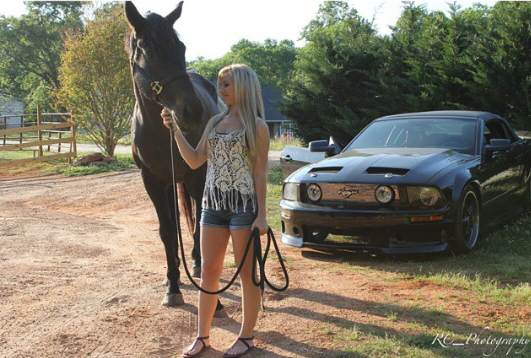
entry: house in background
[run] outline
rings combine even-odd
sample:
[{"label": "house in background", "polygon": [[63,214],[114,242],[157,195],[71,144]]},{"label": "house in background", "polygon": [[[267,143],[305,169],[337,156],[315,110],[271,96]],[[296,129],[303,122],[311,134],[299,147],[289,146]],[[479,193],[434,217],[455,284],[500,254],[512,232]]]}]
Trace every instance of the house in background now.
[{"label": "house in background", "polygon": [[[0,93],[0,116],[7,115],[24,114],[24,100],[7,94]],[[0,119],[0,129],[6,129],[13,128],[21,126],[21,117],[5,117]]]},{"label": "house in background", "polygon": [[[265,120],[268,125],[270,133],[270,137],[273,138],[276,136],[287,135],[293,136],[293,123],[287,120],[283,115],[279,113],[280,102],[284,99],[281,94],[269,85],[261,85],[261,90],[263,99],[265,115]],[[217,87],[216,81],[209,80],[213,85]],[[194,69],[190,69],[196,73],[199,73]]]},{"label": "house in background", "polygon": [[269,129],[271,138],[278,136],[289,134],[289,135],[293,135],[292,130],[292,124],[283,115],[279,113],[280,102],[284,99],[281,94],[269,85],[261,85],[261,89],[264,105],[265,116]]}]

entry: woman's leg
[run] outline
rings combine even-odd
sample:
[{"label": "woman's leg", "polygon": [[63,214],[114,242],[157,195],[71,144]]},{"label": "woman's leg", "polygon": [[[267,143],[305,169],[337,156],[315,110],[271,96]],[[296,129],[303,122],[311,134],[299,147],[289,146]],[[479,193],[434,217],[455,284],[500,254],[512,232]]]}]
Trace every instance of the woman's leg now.
[{"label": "woman's leg", "polygon": [[[252,279],[252,274],[257,275],[252,270],[252,259],[254,256],[253,246],[251,246],[248,253],[243,267],[240,273],[240,277],[242,289],[242,296],[243,318],[242,326],[238,337],[248,338],[252,337],[257,318],[260,305],[260,288],[254,285]],[[239,266],[242,260],[249,237],[252,230],[230,230],[231,234],[236,265]],[[227,352],[230,354],[238,354],[246,350],[247,346],[240,341],[236,341]],[[246,342],[251,346],[253,346],[252,340]]]},{"label": "woman's leg", "polygon": [[[201,287],[212,292],[218,290],[219,279],[222,273],[225,254],[230,234],[229,229],[201,226],[201,248],[202,266]],[[197,337],[208,337],[210,334],[210,329],[218,298],[218,295],[211,295],[199,292],[198,325]],[[199,342],[194,341],[183,353],[194,355],[202,349],[203,345]],[[209,340],[205,338],[204,343],[207,347],[210,345]]]}]

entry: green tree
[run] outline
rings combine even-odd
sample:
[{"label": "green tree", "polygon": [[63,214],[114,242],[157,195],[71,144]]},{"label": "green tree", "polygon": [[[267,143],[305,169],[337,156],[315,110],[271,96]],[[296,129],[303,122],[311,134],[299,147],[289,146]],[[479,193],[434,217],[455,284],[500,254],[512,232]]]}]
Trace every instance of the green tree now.
[{"label": "green tree", "polygon": [[378,103],[381,99],[377,75],[385,62],[385,53],[383,49],[383,40],[377,36],[372,24],[357,14],[356,10],[350,9],[344,2],[326,2],[321,6],[316,20],[312,21],[302,32],[308,43],[300,50],[295,63],[295,75],[291,82],[286,103],[282,112],[297,123],[297,133],[305,141],[326,138],[331,135],[343,146],[370,120],[382,113]]},{"label": "green tree", "polygon": [[128,26],[123,14],[123,7],[116,2],[96,10],[94,20],[87,23],[83,33],[70,35],[66,38],[59,79],[62,83],[57,97],[70,111],[77,120],[80,126],[97,145],[108,154],[113,156],[117,141],[128,133],[130,126],[130,115],[133,109],[134,97],[131,88],[131,81],[128,58],[124,50],[123,40],[128,30]]},{"label": "green tree", "polygon": [[470,59],[473,65],[473,81],[470,85],[471,95],[474,99],[477,107],[502,115],[511,121],[520,129],[531,129],[531,2],[498,2],[489,13],[486,25],[481,28],[481,32],[476,41],[476,55]]},{"label": "green tree", "polygon": [[26,3],[28,13],[18,18],[0,16],[0,91],[12,94],[19,97],[26,98],[27,111],[34,111],[38,103],[47,111],[54,110],[51,92],[59,86],[58,70],[64,35],[69,32],[80,31],[83,25],[81,18],[86,2],[61,2],[47,1],[39,2],[31,1]]},{"label": "green tree", "polygon": [[207,78],[215,80],[220,69],[227,65],[234,63],[244,63],[250,66],[256,73],[260,80],[261,84],[266,84],[271,86],[281,93],[285,94],[289,79],[294,69],[294,63],[296,55],[296,50],[293,41],[287,40],[278,41],[270,39],[266,39],[263,44],[242,39],[231,47],[231,51],[219,59],[211,60],[207,60],[200,58],[188,64],[194,68],[201,74]]}]

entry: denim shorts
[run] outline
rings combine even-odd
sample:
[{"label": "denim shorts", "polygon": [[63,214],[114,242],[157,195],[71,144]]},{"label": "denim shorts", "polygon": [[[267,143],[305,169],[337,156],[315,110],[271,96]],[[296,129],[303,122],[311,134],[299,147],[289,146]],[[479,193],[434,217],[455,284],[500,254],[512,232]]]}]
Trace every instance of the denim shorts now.
[{"label": "denim shorts", "polygon": [[226,228],[232,230],[247,230],[251,228],[252,224],[257,217],[257,213],[254,213],[252,206],[248,204],[245,211],[243,209],[243,205],[239,205],[236,212],[224,209],[220,210],[216,210],[212,208],[203,208],[201,213],[200,226],[220,228]]}]

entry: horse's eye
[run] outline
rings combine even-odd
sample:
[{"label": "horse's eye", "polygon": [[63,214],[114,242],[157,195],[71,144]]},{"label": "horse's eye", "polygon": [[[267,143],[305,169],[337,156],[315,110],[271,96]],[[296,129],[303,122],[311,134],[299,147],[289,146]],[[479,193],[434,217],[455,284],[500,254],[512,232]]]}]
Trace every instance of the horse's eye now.
[{"label": "horse's eye", "polygon": [[140,39],[137,44],[140,49],[144,50],[148,45],[147,41],[142,39]]},{"label": "horse's eye", "polygon": [[155,57],[152,51],[147,49],[146,49],[143,51],[146,57],[150,59],[154,58]]}]

